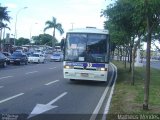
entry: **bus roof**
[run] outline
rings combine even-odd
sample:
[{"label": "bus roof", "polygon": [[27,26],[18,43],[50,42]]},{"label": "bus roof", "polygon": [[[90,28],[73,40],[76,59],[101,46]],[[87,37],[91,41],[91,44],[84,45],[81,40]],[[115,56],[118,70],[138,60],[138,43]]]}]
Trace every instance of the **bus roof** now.
[{"label": "bus roof", "polygon": [[108,30],[93,28],[95,27],[88,27],[90,28],[86,27],[88,28],[78,28],[69,30],[67,33],[91,33],[104,34],[109,34],[109,31]]}]

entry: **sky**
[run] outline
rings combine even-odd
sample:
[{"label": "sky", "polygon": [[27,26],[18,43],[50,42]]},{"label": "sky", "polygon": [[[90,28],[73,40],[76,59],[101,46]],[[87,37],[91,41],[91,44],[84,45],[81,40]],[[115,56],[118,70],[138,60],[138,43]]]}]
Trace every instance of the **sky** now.
[{"label": "sky", "polygon": [[[56,18],[58,23],[61,23],[65,33],[61,36],[56,30],[56,38],[57,38],[59,42],[64,36],[65,38],[65,34],[69,29],[76,28],[82,28],[88,26],[96,27],[100,29],[103,29],[103,23],[106,19],[104,17],[100,17],[101,13],[101,10],[106,8],[106,6],[110,4],[112,0],[4,0],[0,2],[2,7],[8,7],[9,15],[13,19],[11,19],[9,24],[7,25],[12,29],[5,32],[10,33],[10,37],[14,37],[15,33],[15,27],[16,25],[17,33],[17,38],[22,37],[26,38],[30,38],[30,36],[35,36],[44,33],[43,31],[45,27],[45,22],[49,20],[52,20],[52,16]],[[45,33],[52,35],[52,30],[47,30]],[[26,10],[22,8],[27,7]],[[16,20],[16,15],[17,17],[17,23]]]}]

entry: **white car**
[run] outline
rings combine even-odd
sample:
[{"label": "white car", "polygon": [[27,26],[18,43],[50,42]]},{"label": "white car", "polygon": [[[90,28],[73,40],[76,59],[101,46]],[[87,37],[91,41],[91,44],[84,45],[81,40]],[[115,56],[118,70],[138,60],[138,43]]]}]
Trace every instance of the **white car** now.
[{"label": "white car", "polygon": [[31,63],[44,63],[45,61],[45,56],[43,54],[37,53],[35,53],[31,55],[28,57],[28,62]]},{"label": "white car", "polygon": [[50,61],[63,61],[63,53],[53,53],[55,54],[51,55],[50,59],[52,60]]}]

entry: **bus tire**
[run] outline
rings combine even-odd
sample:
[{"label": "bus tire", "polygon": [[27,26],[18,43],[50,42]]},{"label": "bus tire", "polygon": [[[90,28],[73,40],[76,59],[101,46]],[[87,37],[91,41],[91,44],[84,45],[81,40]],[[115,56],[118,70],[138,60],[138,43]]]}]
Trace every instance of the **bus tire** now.
[{"label": "bus tire", "polygon": [[75,81],[75,79],[70,79],[70,81]]}]

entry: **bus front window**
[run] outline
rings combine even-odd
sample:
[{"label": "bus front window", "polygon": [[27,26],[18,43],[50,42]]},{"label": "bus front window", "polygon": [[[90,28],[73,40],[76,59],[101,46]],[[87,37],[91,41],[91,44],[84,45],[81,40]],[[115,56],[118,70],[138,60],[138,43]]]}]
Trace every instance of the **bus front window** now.
[{"label": "bus front window", "polygon": [[85,34],[68,34],[67,39],[66,47],[65,56],[65,60],[72,61],[84,61],[85,59],[86,45],[87,39],[87,35]]},{"label": "bus front window", "polygon": [[107,39],[106,35],[96,34],[89,34],[88,36],[87,49],[87,53],[88,55],[86,57],[86,61],[91,62],[107,62]]},{"label": "bus front window", "polygon": [[108,35],[99,34],[95,34],[89,33],[91,34],[75,33],[71,33],[67,35],[66,47],[65,56],[65,60],[68,61],[87,62],[92,62],[96,63],[103,62],[101,63],[108,62],[108,60],[107,47],[109,51],[109,48],[107,46],[108,42],[107,37]]}]

